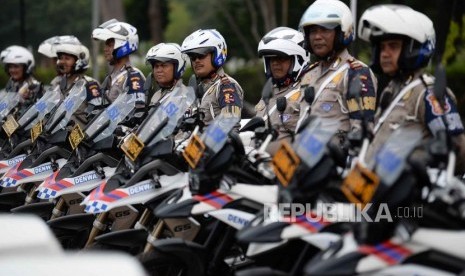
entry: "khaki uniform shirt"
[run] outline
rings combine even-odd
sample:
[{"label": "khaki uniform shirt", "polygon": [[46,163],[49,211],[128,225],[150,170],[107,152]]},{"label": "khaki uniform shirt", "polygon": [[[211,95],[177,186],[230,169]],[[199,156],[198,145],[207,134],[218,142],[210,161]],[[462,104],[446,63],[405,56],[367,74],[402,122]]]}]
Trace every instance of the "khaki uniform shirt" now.
[{"label": "khaki uniform shirt", "polygon": [[[311,65],[310,70],[302,77],[301,82],[302,94],[307,86],[313,86],[315,91],[315,98],[311,107],[311,114],[322,118],[336,121],[341,123],[339,129],[341,133],[346,133],[355,128],[361,129],[361,115],[360,108],[363,108],[363,115],[369,121],[373,122],[376,102],[376,97],[377,79],[367,65],[353,58],[345,48],[338,56],[332,64],[325,70],[320,62]],[[356,100],[348,94],[350,81],[358,75],[362,85],[360,93],[362,107],[360,107]],[[332,80],[327,83],[318,96],[316,95],[321,86],[332,75]],[[302,101],[301,112],[305,112],[308,106],[308,102]],[[348,63],[349,66],[335,75],[332,74]]]},{"label": "khaki uniform shirt", "polygon": [[[294,132],[296,127],[297,121],[299,120],[300,110],[300,103],[303,97],[300,88],[300,83],[298,82],[284,88],[273,87],[273,95],[269,102],[268,112],[270,119],[271,124],[274,129],[278,130],[279,134],[278,139],[289,136],[289,131]],[[266,107],[264,101],[261,99],[255,107],[257,117],[261,117],[265,119],[266,111]],[[276,102],[279,97],[286,97],[286,107],[282,115],[276,108]]]},{"label": "khaki uniform shirt", "polygon": [[200,102],[200,111],[204,113],[204,122],[206,126],[217,116],[221,113],[228,114],[232,116],[236,116],[240,118],[243,104],[243,91],[238,82],[224,72],[224,71],[221,67],[217,72],[215,77],[211,79],[202,82],[200,85],[202,85],[204,90],[204,94]]},{"label": "khaki uniform shirt", "polygon": [[144,89],[145,77],[139,69],[133,67],[129,64],[127,64],[120,69],[114,71],[110,74],[109,79],[106,84],[105,91],[105,95],[108,100],[112,103],[116,98],[124,92],[127,87],[128,91],[128,94],[135,94],[138,99],[145,104],[145,96]]}]

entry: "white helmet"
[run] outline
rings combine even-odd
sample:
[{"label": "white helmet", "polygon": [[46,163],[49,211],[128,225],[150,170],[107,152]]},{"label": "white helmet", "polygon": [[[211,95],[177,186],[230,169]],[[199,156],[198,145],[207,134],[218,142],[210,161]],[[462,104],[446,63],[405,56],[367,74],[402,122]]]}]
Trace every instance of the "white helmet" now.
[{"label": "white helmet", "polygon": [[[308,66],[310,60],[308,52],[303,48],[304,38],[303,34],[300,32],[291,28],[285,27],[278,27],[267,33],[261,40],[258,47],[258,55],[264,59],[265,73],[267,77],[272,77],[270,69],[270,62],[269,57],[274,56],[283,56],[295,57],[292,61],[291,67],[286,77],[286,79],[290,78],[294,83],[300,77],[302,73]],[[278,86],[280,81],[273,79],[273,82],[278,81]]]},{"label": "white helmet", "polygon": [[74,36],[72,35],[64,35],[62,36],[55,36],[45,40],[39,45],[38,52],[50,58],[57,58],[56,51],[55,53],[54,47],[59,44],[62,43],[69,43],[76,44],[81,42]]},{"label": "white helmet", "polygon": [[434,52],[435,44],[435,32],[433,22],[425,15],[406,6],[400,5],[377,5],[366,10],[361,17],[359,23],[359,28],[360,38],[366,41],[373,43],[374,50],[372,66],[375,71],[379,71],[379,41],[388,38],[403,38],[405,47],[402,50],[399,60],[399,69],[409,71],[418,69],[426,66]]},{"label": "white helmet", "polygon": [[88,48],[83,45],[80,43],[76,44],[70,43],[61,43],[55,46],[55,51],[58,57],[61,53],[72,55],[77,58],[76,59],[74,70],[78,72],[84,71],[89,68],[89,64],[90,54]]},{"label": "white helmet", "polygon": [[11,46],[10,46],[4,49],[0,54],[0,62],[5,63],[3,62],[4,58],[8,55],[8,53],[16,48],[17,49],[22,49],[22,47],[20,46],[13,45]]},{"label": "white helmet", "polygon": [[35,64],[34,58],[31,52],[27,49],[21,46],[11,46],[7,48],[8,50],[4,57],[3,58],[3,63],[6,64],[22,64],[26,67],[25,73],[27,74],[31,74]]},{"label": "white helmet", "polygon": [[128,55],[136,51],[138,47],[139,40],[136,28],[129,24],[124,22],[120,22],[115,19],[112,19],[103,23],[92,31],[92,38],[97,40],[106,41],[109,39],[114,39],[115,41],[113,55],[116,59],[118,59]]},{"label": "white helmet", "polygon": [[217,68],[223,66],[226,61],[227,57],[227,46],[225,40],[221,34],[217,30],[213,29],[207,29],[205,30],[199,29],[187,37],[186,37],[181,46],[182,52],[188,55],[191,53],[206,54],[210,52],[214,53],[213,54],[212,61],[213,66]]},{"label": "white helmet", "polygon": [[[299,25],[299,29],[305,34],[306,45],[308,40],[308,27],[312,25],[318,25],[329,29],[333,29],[337,27],[341,27],[337,31],[334,43],[334,49],[337,51],[349,45],[355,37],[354,25],[352,14],[348,6],[344,3],[338,0],[316,0],[313,4],[309,6],[301,18]],[[307,46],[308,51],[312,51],[311,47]]]},{"label": "white helmet", "polygon": [[174,79],[180,79],[185,71],[186,59],[186,55],[182,53],[179,45],[175,43],[160,43],[150,48],[146,55],[146,62],[152,64],[152,68],[155,61],[166,62],[174,63]]}]

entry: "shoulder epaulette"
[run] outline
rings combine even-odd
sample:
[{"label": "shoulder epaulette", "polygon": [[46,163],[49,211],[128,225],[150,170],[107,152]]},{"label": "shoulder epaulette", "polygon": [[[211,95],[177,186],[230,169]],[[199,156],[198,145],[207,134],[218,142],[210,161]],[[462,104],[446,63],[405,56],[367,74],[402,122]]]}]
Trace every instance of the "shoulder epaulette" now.
[{"label": "shoulder epaulette", "polygon": [[306,70],[307,72],[315,68],[319,65],[320,62],[318,61],[316,62],[315,62],[309,65],[308,69]]},{"label": "shoulder epaulette", "polygon": [[434,79],[435,81],[434,77],[431,76],[426,74],[423,74],[422,77],[423,81],[429,86],[433,85],[434,83]]},{"label": "shoulder epaulette", "polygon": [[355,58],[351,58],[346,61],[348,62],[351,69],[359,69],[364,67],[364,64],[358,60],[354,59]]},{"label": "shoulder epaulette", "polygon": [[227,84],[231,83],[231,80],[227,77],[229,76],[223,75],[221,77],[220,75],[221,84]]},{"label": "shoulder epaulette", "polygon": [[89,83],[90,82],[98,82],[96,80],[89,76],[85,75],[83,75],[83,79],[87,82]]}]

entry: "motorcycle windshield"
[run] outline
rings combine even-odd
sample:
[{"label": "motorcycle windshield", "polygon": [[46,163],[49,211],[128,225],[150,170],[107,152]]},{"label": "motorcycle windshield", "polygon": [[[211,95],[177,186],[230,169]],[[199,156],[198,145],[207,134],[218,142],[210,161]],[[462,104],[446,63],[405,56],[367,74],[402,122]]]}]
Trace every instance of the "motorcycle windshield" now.
[{"label": "motorcycle windshield", "polygon": [[406,164],[406,160],[413,150],[420,142],[422,139],[422,134],[420,130],[416,129],[405,129],[399,128],[392,133],[392,134],[376,154],[375,159],[376,164],[375,169],[376,172],[385,185],[390,186],[396,181],[401,174]]},{"label": "motorcycle windshield", "polygon": [[209,125],[206,131],[202,134],[201,138],[204,142],[205,146],[212,150],[215,154],[219,152],[227,141],[228,135],[235,125],[239,122],[240,118],[228,115],[221,114],[216,117],[213,123]]},{"label": "motorcycle windshield", "polygon": [[[187,110],[193,103],[195,99],[195,92],[191,87],[181,86],[178,87],[170,93],[170,97],[148,118],[144,122],[141,129],[138,131],[137,135],[146,146],[150,146],[171,135],[175,129],[179,121],[183,116]],[[168,117],[168,122],[156,135],[152,140],[151,138],[154,131],[160,124],[160,123]]]},{"label": "motorcycle windshield", "polygon": [[[71,117],[76,111],[81,104],[85,101],[87,95],[86,92],[86,81],[82,79],[77,81],[69,92],[67,97],[61,103],[53,114],[52,118],[48,120],[45,126],[45,130],[52,134],[65,127],[68,123]],[[61,122],[57,123],[58,119]],[[52,129],[49,129],[54,126],[56,126]]]},{"label": "motorcycle windshield", "polygon": [[1,89],[0,92],[0,101],[5,97],[7,92],[6,91],[5,89]]},{"label": "motorcycle windshield", "polygon": [[[61,99],[61,93],[58,86],[54,89],[48,89],[44,95],[32,106],[28,109],[24,115],[18,120],[18,124],[26,130],[31,128],[41,120],[55,108]],[[31,121],[32,117],[34,119]]]},{"label": "motorcycle windshield", "polygon": [[[95,136],[93,142],[95,143],[105,138],[110,136],[114,131],[119,123],[134,109],[137,98],[135,94],[130,94],[124,93],[118,97],[115,101],[102,112],[99,115],[85,130],[87,137]],[[102,129],[103,125],[107,125],[107,126]],[[99,132],[97,135],[97,131]]]},{"label": "motorcycle windshield", "polygon": [[339,128],[340,124],[337,122],[326,120],[319,118],[314,118],[309,124],[298,136],[295,141],[293,145],[294,150],[298,155],[310,168],[316,165],[321,159],[324,155],[326,151],[326,146],[331,139],[335,134]]},{"label": "motorcycle windshield", "polygon": [[20,100],[20,96],[18,93],[14,92],[7,92],[3,99],[0,100],[0,120],[3,120],[10,112],[19,102]]}]

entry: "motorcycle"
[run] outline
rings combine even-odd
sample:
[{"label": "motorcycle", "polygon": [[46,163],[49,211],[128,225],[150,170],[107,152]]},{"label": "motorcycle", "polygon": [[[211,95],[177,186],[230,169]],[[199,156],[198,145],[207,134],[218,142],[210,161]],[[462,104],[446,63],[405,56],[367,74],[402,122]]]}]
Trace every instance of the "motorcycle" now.
[{"label": "motorcycle", "polygon": [[[49,100],[49,102],[57,104],[54,99],[59,95],[59,91],[55,91],[50,89],[45,94],[47,97],[43,97],[22,116],[19,123],[18,122],[13,110],[18,104],[20,97],[18,93],[8,92],[4,92],[3,98],[0,101],[0,120],[2,123],[2,128],[0,131],[0,173],[2,175],[18,162],[25,158],[15,158],[19,151],[24,148],[30,149],[31,144],[28,138],[27,131],[38,121],[38,117],[44,117],[52,110],[43,110],[51,107],[45,102]],[[51,99],[46,98],[48,97],[52,97]],[[33,124],[30,123],[33,119]],[[16,131],[20,133],[13,133]]]},{"label": "motorcycle", "polygon": [[[26,169],[33,163],[32,161],[38,156],[40,151],[45,149],[37,145],[37,139],[43,127],[43,122],[52,111],[55,110],[56,106],[61,100],[61,96],[59,90],[48,90],[40,100],[29,108],[21,118],[17,122],[13,117],[9,117],[12,123],[5,131],[8,135],[9,146],[13,149],[9,152],[5,147],[3,150],[6,155],[7,151],[6,160],[2,160],[0,163],[5,164],[3,169],[7,170],[0,180],[0,185],[2,189],[0,196],[0,204],[3,210],[7,211],[16,206],[21,205],[24,201],[29,188],[24,184],[29,180],[34,181],[43,176],[44,171],[49,167],[43,166],[39,168],[28,170]],[[19,186],[20,191],[15,192],[16,186]]]},{"label": "motorcycle", "polygon": [[[161,104],[150,111],[148,116],[135,133],[129,134],[121,144],[121,148],[125,153],[125,157],[118,167],[116,174],[96,188],[84,199],[85,211],[91,214],[97,214],[93,229],[87,240],[86,247],[101,247],[110,248],[116,244],[121,247],[124,242],[130,249],[138,246],[137,238],[142,237],[141,242],[145,241],[147,234],[145,229],[149,227],[152,215],[150,209],[142,207],[158,203],[177,187],[185,185],[188,176],[177,167],[182,167],[179,154],[175,150],[175,144],[172,136],[185,113],[194,101],[195,95],[191,88],[180,87],[170,92],[169,98]],[[95,227],[99,225],[104,227]]]},{"label": "motorcycle", "polygon": [[244,243],[280,243],[285,244],[293,249],[283,255],[292,255],[294,261],[286,263],[267,262],[265,267],[255,267],[242,270],[237,275],[299,275],[306,259],[320,251],[325,249],[331,244],[340,239],[340,234],[346,231],[345,223],[337,223],[325,214],[327,210],[317,207],[326,203],[334,208],[333,212],[347,215],[349,210],[343,203],[338,187],[342,179],[337,168],[343,166],[345,161],[341,150],[334,144],[333,139],[337,133],[338,125],[329,123],[319,118],[312,118],[298,133],[292,147],[287,142],[283,142],[273,158],[273,167],[279,183],[279,194],[277,203],[266,207],[265,212],[255,218],[252,222],[237,233],[237,239]]},{"label": "motorcycle", "polygon": [[[355,133],[349,133],[345,144],[341,145],[338,135],[339,124],[331,121],[312,116],[310,107],[314,98],[314,87],[306,87],[304,97],[309,105],[301,119],[298,123],[297,134],[292,146],[287,143],[283,143],[273,158],[273,164],[280,188],[278,204],[268,207],[265,213],[257,218],[245,228],[238,232],[237,239],[243,242],[270,242],[295,243],[294,247],[298,249],[285,254],[295,254],[294,261],[278,266],[275,262],[270,262],[264,267],[254,267],[239,271],[237,275],[301,275],[306,261],[318,252],[325,250],[331,245],[341,239],[341,235],[350,230],[350,223],[356,215],[356,210],[347,201],[339,188],[345,175],[350,167],[351,157],[357,154],[363,156],[369,140],[366,120],[362,119],[362,130]],[[349,92],[356,100],[360,98],[360,84],[357,80],[350,84]]]},{"label": "motorcycle", "polygon": [[[66,161],[66,165],[63,166],[43,180],[42,187],[38,189],[37,194],[44,198],[57,191],[42,189],[44,185],[52,185],[54,184],[71,186],[70,182],[66,182],[60,181],[66,178],[72,178],[75,183],[81,181],[98,181],[106,178],[106,172],[110,173],[117,165],[122,153],[114,150],[119,142],[119,138],[114,133],[119,124],[134,110],[136,99],[132,94],[122,93],[112,104],[102,111],[83,129],[76,123],[69,134],[69,144],[72,153]],[[72,193],[49,203],[51,207],[57,209],[47,222],[65,248],[74,247],[81,242],[80,239],[84,239],[92,227],[93,215],[89,214],[82,214],[84,208],[78,205],[83,199],[85,195],[81,193]],[[65,216],[64,210],[69,214]]]},{"label": "motorcycle", "polygon": [[[234,233],[245,225],[262,209],[264,204],[276,201],[276,186],[262,184],[270,184],[270,179],[257,175],[257,163],[250,162],[238,135],[231,131],[239,119],[220,114],[200,137],[193,135],[183,154],[190,167],[189,174],[189,185],[175,192],[154,210],[155,217],[159,218],[162,227],[155,228],[148,240],[145,250],[139,257],[145,268],[152,273],[176,274],[183,273],[200,275],[223,273],[230,273],[237,267],[248,264],[251,260],[243,258],[246,246],[235,243]],[[166,229],[175,232],[175,238],[167,239],[156,239],[159,231]],[[264,248],[256,248],[257,252]]]},{"label": "motorcycle", "polygon": [[[341,240],[319,254],[309,261],[304,270],[306,275],[393,275],[449,275],[463,273],[465,256],[461,246],[463,242],[464,216],[460,210],[464,210],[465,186],[459,179],[453,176],[455,164],[455,155],[446,131],[439,131],[431,141],[422,141],[423,135],[421,128],[405,128],[401,126],[395,130],[372,160],[361,160],[347,176],[341,188],[349,201],[364,206],[362,211],[364,215]],[[437,75],[434,92],[440,107],[444,106],[444,95],[446,88],[444,71],[436,70]],[[443,111],[442,119],[447,130],[448,121]],[[437,166],[433,170],[428,166]],[[404,211],[400,215],[399,208]]]}]

